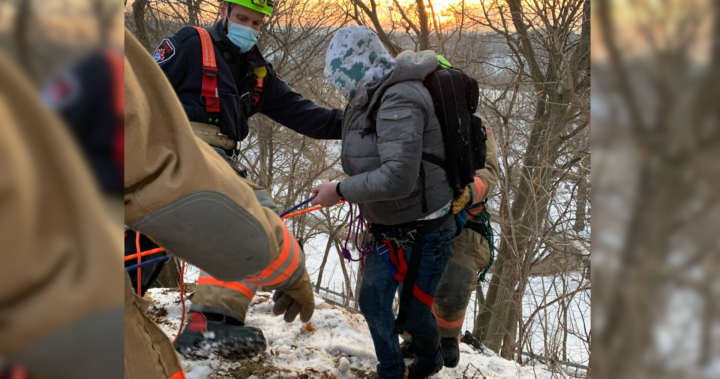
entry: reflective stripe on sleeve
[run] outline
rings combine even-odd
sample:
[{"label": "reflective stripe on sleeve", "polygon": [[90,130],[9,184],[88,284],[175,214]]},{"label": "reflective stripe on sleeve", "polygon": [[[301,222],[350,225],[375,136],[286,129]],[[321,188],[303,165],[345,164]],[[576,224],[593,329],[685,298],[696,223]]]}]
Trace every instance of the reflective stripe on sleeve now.
[{"label": "reflective stripe on sleeve", "polygon": [[433,306],[432,311],[432,312],[436,319],[438,326],[443,329],[453,329],[458,328],[462,326],[464,322],[465,315],[460,319],[456,321],[447,321],[439,317],[435,311],[434,307]]},{"label": "reflective stripe on sleeve", "polygon": [[271,286],[279,284],[289,279],[298,267],[299,261],[300,248],[295,239],[290,233],[286,225],[283,224],[284,234],[283,247],[280,256],[265,269],[261,271],[259,275],[245,280],[247,282],[259,286]]},{"label": "reflective stripe on sleeve", "polygon": [[238,291],[242,293],[250,299],[254,297],[257,287],[249,283],[239,282],[226,282],[218,280],[206,274],[208,276],[202,276],[198,278],[197,283],[198,286],[203,285],[211,285],[230,289]]}]

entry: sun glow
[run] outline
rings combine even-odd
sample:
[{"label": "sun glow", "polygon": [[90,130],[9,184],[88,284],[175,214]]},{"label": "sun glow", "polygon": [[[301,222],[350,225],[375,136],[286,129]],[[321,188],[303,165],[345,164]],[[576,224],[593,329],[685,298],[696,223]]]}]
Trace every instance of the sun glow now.
[{"label": "sun glow", "polygon": [[[435,23],[436,22],[441,25],[454,21],[454,16],[455,10],[459,9],[462,3],[462,0],[424,0],[425,6],[429,17],[432,18],[434,14]],[[417,2],[416,0],[397,0],[397,2],[402,8],[407,9],[416,6]],[[394,0],[390,0],[390,2],[394,2]]]}]

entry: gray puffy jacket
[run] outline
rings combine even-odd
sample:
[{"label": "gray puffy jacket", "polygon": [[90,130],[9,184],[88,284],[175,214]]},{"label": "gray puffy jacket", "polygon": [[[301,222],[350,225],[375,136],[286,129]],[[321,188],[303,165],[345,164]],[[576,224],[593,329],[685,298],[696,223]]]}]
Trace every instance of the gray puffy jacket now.
[{"label": "gray puffy jacket", "polygon": [[[371,222],[388,225],[395,225],[414,221],[438,210],[452,200],[453,195],[444,170],[440,167],[421,159],[423,152],[445,160],[444,146],[441,129],[435,114],[431,97],[421,80],[438,67],[437,55],[431,51],[416,52],[406,51],[396,57],[397,64],[393,72],[373,88],[369,88],[369,101],[361,107],[348,107],[343,117],[342,146],[342,168],[349,177],[340,186],[341,193],[349,202],[362,204],[364,217]],[[419,177],[421,160],[425,170],[425,183],[428,212],[422,212],[421,200],[422,190]],[[376,132],[362,136],[362,131],[372,125],[374,115],[370,115],[368,109],[377,109]]]}]

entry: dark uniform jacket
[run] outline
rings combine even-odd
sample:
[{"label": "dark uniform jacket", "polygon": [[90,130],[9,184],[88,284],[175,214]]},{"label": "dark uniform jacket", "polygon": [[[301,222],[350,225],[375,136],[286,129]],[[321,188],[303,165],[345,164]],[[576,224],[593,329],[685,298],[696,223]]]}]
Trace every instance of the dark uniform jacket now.
[{"label": "dark uniform jacket", "polygon": [[105,193],[115,195],[122,195],[124,190],[123,179],[123,90],[123,55],[115,50],[91,54],[74,65],[57,73],[43,89],[43,99],[47,105],[56,111],[69,127],[94,172],[97,181]]},{"label": "dark uniform jacket", "polygon": [[[271,64],[267,62],[256,47],[244,54],[240,54],[239,49],[228,39],[221,21],[212,27],[222,39],[220,43],[213,41],[218,69],[218,87],[221,114],[218,122],[209,119],[201,93],[203,76],[203,60],[201,40],[198,31],[191,27],[183,28],[174,35],[162,41],[153,55],[175,89],[189,119],[193,121],[219,126],[222,133],[235,140],[243,140],[248,134],[247,118],[258,112],[299,133],[317,139],[341,139],[342,111],[338,109],[328,109],[317,105],[313,102],[304,98],[279,77]],[[266,74],[261,79],[255,74],[263,66]],[[234,79],[230,67],[235,67],[237,74]]]}]

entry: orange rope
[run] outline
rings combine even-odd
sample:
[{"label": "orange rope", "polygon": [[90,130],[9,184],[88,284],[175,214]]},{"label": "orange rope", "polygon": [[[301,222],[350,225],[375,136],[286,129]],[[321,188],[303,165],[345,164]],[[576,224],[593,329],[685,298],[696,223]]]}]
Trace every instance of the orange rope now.
[{"label": "orange rope", "polygon": [[[281,219],[285,219],[297,216],[303,214],[311,212],[324,208],[323,206],[319,205],[315,206],[313,206],[313,207],[298,211],[286,215]],[[341,200],[336,204],[340,204],[346,202],[346,200]]]},{"label": "orange rope", "polygon": [[[140,257],[145,257],[145,256],[154,254],[159,253],[164,251],[164,248],[160,247],[153,249],[140,253]],[[125,256],[124,260],[127,261],[138,257],[138,253],[130,255]]]},{"label": "orange rope", "polygon": [[182,306],[181,321],[179,327],[178,332],[173,341],[173,345],[175,345],[182,331],[183,326],[185,321],[185,317],[186,309],[184,298],[184,280],[185,262],[183,259],[181,262],[180,284],[180,299]]},{"label": "orange rope", "polygon": [[[142,297],[141,279],[142,267],[138,267],[137,270],[136,274],[137,278],[137,290],[138,296]],[[139,253],[141,252],[140,243],[140,237],[141,237],[140,233],[136,232],[136,248],[137,260],[137,264],[141,264],[141,256]]]}]

